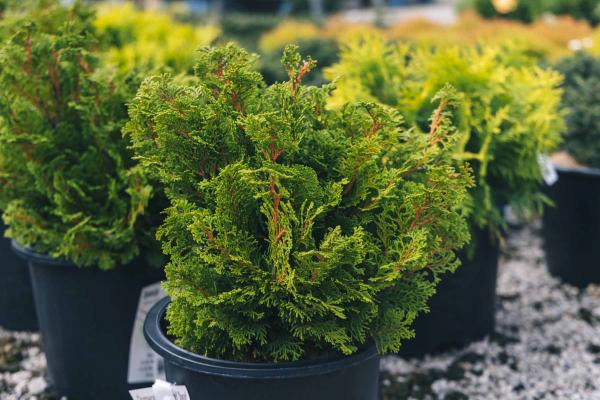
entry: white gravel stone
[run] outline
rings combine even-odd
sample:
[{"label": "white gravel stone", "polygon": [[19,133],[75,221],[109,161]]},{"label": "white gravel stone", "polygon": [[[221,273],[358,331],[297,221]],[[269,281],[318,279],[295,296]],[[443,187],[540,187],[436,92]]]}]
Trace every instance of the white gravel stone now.
[{"label": "white gravel stone", "polygon": [[36,395],[41,393],[46,389],[47,385],[46,380],[42,377],[40,376],[35,378],[28,383],[27,386],[28,393],[31,395]]}]

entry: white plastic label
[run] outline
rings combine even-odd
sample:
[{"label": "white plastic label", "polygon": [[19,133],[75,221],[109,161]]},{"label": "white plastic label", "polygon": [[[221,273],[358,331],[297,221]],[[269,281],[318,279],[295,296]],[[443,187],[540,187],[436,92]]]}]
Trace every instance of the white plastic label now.
[{"label": "white plastic label", "polygon": [[151,388],[146,388],[128,391],[130,394],[133,400],[190,400],[189,394],[185,386],[178,385],[174,385],[162,380],[156,380],[156,381]]},{"label": "white plastic label", "polygon": [[545,183],[549,186],[551,186],[557,182],[559,178],[556,169],[550,159],[547,156],[539,154],[538,157],[538,161]]},{"label": "white plastic label", "polygon": [[164,378],[164,363],[161,357],[154,352],[147,343],[143,334],[143,326],[145,318],[151,307],[157,302],[167,295],[162,288],[160,282],[154,284],[144,287],[141,292],[135,319],[130,345],[128,371],[128,376],[127,380],[129,384],[136,384],[140,383],[153,382],[158,379]]}]

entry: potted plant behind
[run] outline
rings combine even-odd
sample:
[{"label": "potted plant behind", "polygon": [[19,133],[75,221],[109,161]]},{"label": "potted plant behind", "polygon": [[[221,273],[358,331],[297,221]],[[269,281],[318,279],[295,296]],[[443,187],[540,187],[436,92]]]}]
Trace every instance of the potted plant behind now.
[{"label": "potted plant behind", "polygon": [[[0,281],[0,328],[17,331],[37,331],[37,321],[29,273],[24,261],[18,257],[11,249],[10,240],[4,237],[6,226],[0,221],[0,273],[2,277]],[[9,2],[0,4],[0,39],[4,40],[10,36],[12,29],[12,14],[19,9],[17,5]],[[0,190],[9,190],[10,184],[0,172]],[[0,153],[0,170],[4,169],[3,165],[9,161],[4,159]],[[2,202],[2,197],[0,194],[0,212],[6,206]]]},{"label": "potted plant behind", "polygon": [[158,235],[168,256],[166,290],[171,299],[157,305],[146,318],[145,335],[151,346],[165,358],[167,380],[187,386],[191,398],[232,399],[375,399],[377,393],[378,353],[397,351],[402,340],[412,336],[411,322],[425,307],[441,273],[457,267],[454,251],[468,240],[468,228],[460,209],[472,180],[468,168],[455,166],[450,157],[455,135],[447,116],[454,100],[448,87],[438,97],[429,135],[417,136],[402,128],[397,112],[371,103],[351,103],[338,110],[327,110],[326,101],[332,86],[312,87],[300,83],[315,64],[310,60],[302,61],[295,46],[287,46],[282,59],[290,79],[267,87],[255,69],[254,58],[235,45],[203,50],[196,68],[197,84],[180,86],[164,75],[145,80],[130,107],[130,120],[126,128],[142,166],[164,183],[171,205]]},{"label": "potted plant behind", "polygon": [[600,283],[600,249],[598,245],[600,238],[600,211],[597,207],[600,203],[600,122],[598,118],[600,107],[600,58],[581,52],[559,62],[555,67],[565,75],[563,105],[568,110],[567,123],[567,132],[562,151],[553,155],[552,159],[557,173],[557,181],[546,186],[546,192],[554,204],[545,210],[543,222],[543,233],[547,263],[550,272],[564,281],[579,287],[585,287],[591,283]]},{"label": "potted plant behind", "polygon": [[513,59],[522,64],[523,58],[511,53],[511,46],[472,48],[468,47],[418,48],[388,42],[379,36],[351,41],[342,51],[340,62],[325,72],[329,78],[336,79],[337,88],[332,97],[331,106],[351,100],[375,101],[395,107],[418,132],[427,132],[427,116],[431,111],[431,106],[426,99],[448,82],[456,88],[461,104],[454,113],[460,137],[454,149],[454,159],[469,162],[475,172],[475,184],[465,205],[470,212],[469,218],[473,242],[460,256],[463,264],[454,275],[445,278],[430,302],[432,312],[419,318],[415,326],[417,338],[405,344],[401,354],[407,356],[418,356],[463,346],[494,332],[496,274],[501,233],[504,224],[502,208],[509,204],[521,214],[531,214],[541,210],[544,198],[540,192],[542,174],[538,162],[538,154],[549,153],[559,142],[563,121],[558,108],[560,101],[560,74],[530,65],[512,66]]},{"label": "potted plant behind", "polygon": [[137,78],[116,78],[108,68],[104,68],[94,54],[95,39],[92,27],[93,13],[78,2],[66,9],[54,1],[41,1],[15,20],[16,31],[0,48],[0,155],[3,184],[0,193],[8,236],[12,238],[14,251],[28,261],[51,386],[57,393],[75,399],[126,399],[129,346],[141,288],[160,279],[162,275],[160,250],[153,236],[159,221],[160,199],[138,165],[132,160],[127,141],[120,132],[127,117],[126,102],[132,97],[138,85]]}]

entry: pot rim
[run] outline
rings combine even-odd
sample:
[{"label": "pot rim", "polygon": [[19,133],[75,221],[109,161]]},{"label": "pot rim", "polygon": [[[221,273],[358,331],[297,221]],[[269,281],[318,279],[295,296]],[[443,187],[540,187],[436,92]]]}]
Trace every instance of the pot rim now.
[{"label": "pot rim", "polygon": [[74,263],[65,259],[57,258],[50,256],[50,255],[37,252],[31,248],[20,245],[16,240],[12,239],[11,242],[11,246],[14,252],[21,258],[28,262],[36,263],[53,266],[68,267],[78,267]]},{"label": "pot rim", "polygon": [[175,345],[165,334],[161,326],[167,307],[172,300],[167,296],[155,304],[148,313],[144,323],[144,335],[150,347],[168,362],[188,370],[202,374],[239,379],[286,379],[326,374],[347,368],[379,356],[374,343],[369,344],[361,350],[349,356],[333,356],[315,360],[307,360],[279,363],[259,363],[239,362],[216,359],[199,355]]},{"label": "pot rim", "polygon": [[569,167],[561,166],[555,163],[553,163],[554,168],[560,173],[567,174],[580,175],[588,177],[596,177],[600,178],[600,169],[592,167]]}]

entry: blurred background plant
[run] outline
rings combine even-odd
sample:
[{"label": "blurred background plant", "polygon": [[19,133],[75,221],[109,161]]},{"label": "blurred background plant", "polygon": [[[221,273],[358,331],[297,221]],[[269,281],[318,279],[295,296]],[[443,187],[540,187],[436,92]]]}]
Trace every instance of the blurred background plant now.
[{"label": "blurred background plant", "polygon": [[136,69],[166,68],[176,73],[184,72],[191,73],[197,49],[209,45],[216,39],[220,32],[219,28],[213,25],[203,25],[197,26],[176,21],[171,13],[148,10],[139,10],[131,3],[116,4],[112,3],[98,5],[96,18],[94,24],[98,32],[102,46],[106,47],[108,61],[117,65],[121,73]]},{"label": "blurred background plant", "polygon": [[449,45],[466,45],[481,44],[502,45],[508,42],[512,42],[512,46],[518,47],[530,56],[538,60],[555,60],[572,52],[570,46],[574,40],[582,42],[590,38],[593,32],[592,27],[585,21],[577,20],[571,16],[547,16],[530,24],[497,18],[490,20],[485,19],[475,13],[468,11],[461,14],[453,25],[446,26],[423,20],[413,20],[390,27],[386,33],[389,38],[436,46]]},{"label": "blurred background plant", "polygon": [[600,59],[584,52],[579,52],[572,56],[561,60],[555,67],[565,75],[563,105],[568,110],[567,123],[568,128],[563,148],[579,163],[600,168]]},{"label": "blurred background plant", "polygon": [[461,135],[455,154],[456,159],[469,161],[475,173],[476,187],[471,190],[472,200],[470,204],[472,223],[478,227],[490,227],[494,232],[503,225],[502,206],[509,204],[522,214],[526,215],[540,212],[545,201],[539,190],[542,175],[538,163],[538,155],[550,152],[559,144],[564,121],[560,109],[561,92],[558,87],[562,78],[556,71],[540,68],[521,54],[521,49],[504,46],[429,46],[389,42],[381,36],[372,36],[348,42],[341,50],[341,61],[325,71],[327,77],[338,83],[329,104],[335,108],[348,101],[374,101],[394,107],[402,114],[408,124],[420,132],[427,132],[428,119],[433,107],[429,100],[443,85],[449,83],[455,87],[460,97],[460,105],[454,115],[457,127]]}]

